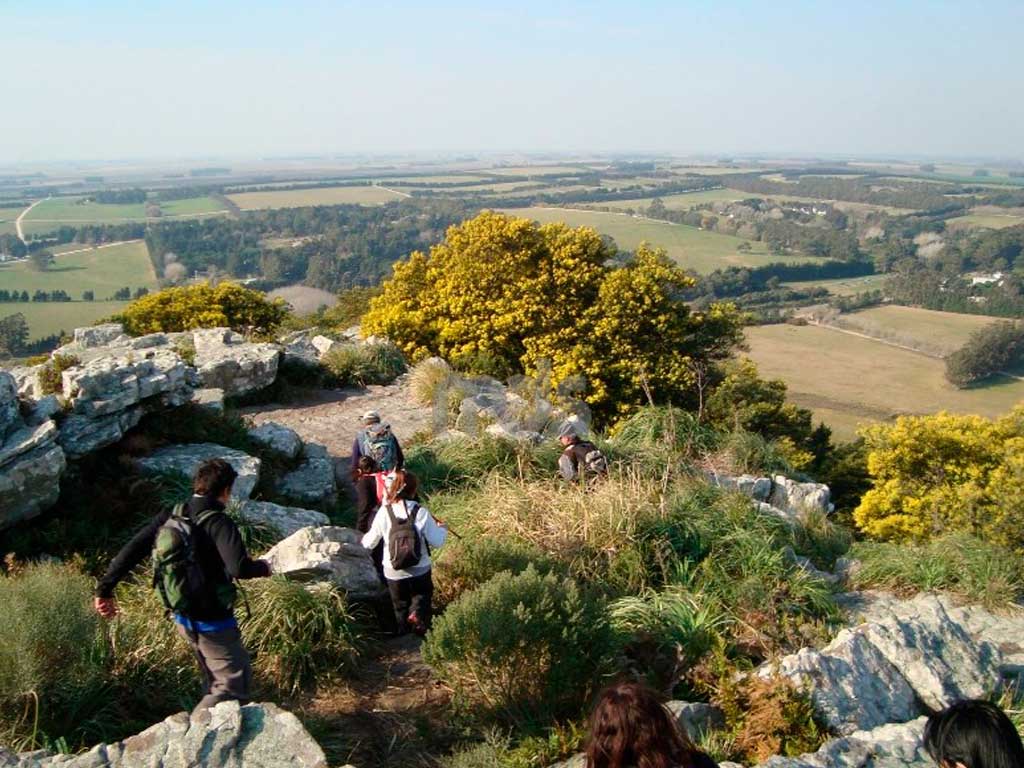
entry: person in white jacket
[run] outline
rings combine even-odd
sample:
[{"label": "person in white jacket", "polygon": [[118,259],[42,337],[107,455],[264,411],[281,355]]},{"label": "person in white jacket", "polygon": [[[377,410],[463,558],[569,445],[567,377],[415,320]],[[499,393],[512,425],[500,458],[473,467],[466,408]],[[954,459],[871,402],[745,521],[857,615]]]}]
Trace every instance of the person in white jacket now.
[{"label": "person in white jacket", "polygon": [[[371,550],[384,540],[385,546],[383,566],[400,635],[410,630],[421,636],[431,627],[433,587],[430,549],[442,546],[447,539],[448,532],[445,526],[434,518],[427,509],[412,499],[416,494],[416,481],[412,474],[398,470],[387,475],[384,480],[385,497],[361,543],[364,548]],[[401,537],[392,536],[393,530],[410,532],[408,526],[402,525],[412,519],[418,560],[413,556],[409,537],[402,544]],[[399,568],[394,558],[404,556],[406,562]]]}]

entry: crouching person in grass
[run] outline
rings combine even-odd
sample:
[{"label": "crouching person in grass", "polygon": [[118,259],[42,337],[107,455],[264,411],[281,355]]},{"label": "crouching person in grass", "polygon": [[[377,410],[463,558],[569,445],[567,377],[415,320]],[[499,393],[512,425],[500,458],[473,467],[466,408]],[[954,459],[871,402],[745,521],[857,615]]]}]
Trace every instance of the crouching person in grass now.
[{"label": "crouching person in grass", "polygon": [[651,689],[636,683],[621,683],[610,687],[601,693],[590,720],[589,735],[585,751],[585,768],[717,768],[716,763],[695,746]]},{"label": "crouching person in grass", "polygon": [[447,529],[431,515],[427,509],[413,500],[416,494],[415,476],[399,470],[385,477],[385,497],[362,541],[363,547],[372,551],[380,542],[385,542],[384,557],[384,574],[391,597],[399,634],[411,631],[423,636],[431,627],[433,587],[430,548],[443,546],[447,538]]},{"label": "crouching person in grass", "polygon": [[151,553],[154,569],[154,585],[168,613],[176,623],[178,632],[190,644],[203,675],[204,689],[197,711],[227,700],[250,701],[252,675],[249,655],[243,644],[233,609],[236,595],[234,580],[271,576],[270,563],[249,558],[236,523],[224,512],[237,474],[227,461],[215,459],[202,463],[193,478],[193,497],[171,510],[157,515],[127,543],[115,557],[98,585],[95,601],[96,610],[107,619],[118,614],[113,592],[117,584]]}]

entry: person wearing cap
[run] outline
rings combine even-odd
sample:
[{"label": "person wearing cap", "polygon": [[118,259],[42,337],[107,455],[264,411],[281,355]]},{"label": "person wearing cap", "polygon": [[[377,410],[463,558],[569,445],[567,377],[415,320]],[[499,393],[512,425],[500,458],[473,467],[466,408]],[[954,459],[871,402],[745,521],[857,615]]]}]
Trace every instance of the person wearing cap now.
[{"label": "person wearing cap", "polygon": [[559,458],[559,470],[563,478],[568,481],[578,481],[581,477],[592,476],[599,476],[607,474],[607,462],[603,454],[594,443],[582,439],[576,425],[570,421],[565,421],[559,429],[558,438],[563,447],[563,451]]},{"label": "person wearing cap", "polygon": [[363,414],[361,418],[363,426],[354,440],[351,453],[351,470],[353,478],[358,476],[360,458],[367,456],[374,460],[381,472],[389,472],[404,468],[404,456],[400,445],[389,424],[382,422],[379,412],[372,410]]},{"label": "person wearing cap", "polygon": [[384,552],[383,563],[384,574],[391,598],[399,633],[411,631],[422,636],[429,630],[432,620],[432,599],[434,588],[432,577],[431,548],[441,547],[447,540],[448,531],[444,523],[438,520],[424,507],[413,500],[416,494],[416,477],[399,469],[385,476],[385,497],[361,543],[363,547],[371,551],[381,544],[388,550],[392,547],[391,534],[393,527],[412,521],[418,539],[417,548],[419,559],[412,564],[396,568],[391,551]]}]

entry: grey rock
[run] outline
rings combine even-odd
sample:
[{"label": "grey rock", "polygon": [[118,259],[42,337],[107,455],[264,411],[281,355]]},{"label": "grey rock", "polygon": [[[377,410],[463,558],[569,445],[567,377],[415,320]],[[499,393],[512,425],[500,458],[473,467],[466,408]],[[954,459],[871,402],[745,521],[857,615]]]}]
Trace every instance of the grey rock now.
[{"label": "grey rock", "polygon": [[[260,390],[273,383],[277,375],[281,351],[276,345],[264,343],[237,343],[216,345],[206,339],[201,348],[198,340],[195,362],[199,379],[203,388],[220,388],[229,396],[242,395]],[[196,332],[197,337],[203,332]]]},{"label": "grey rock", "polygon": [[303,528],[277,544],[263,556],[269,560],[275,572],[296,580],[330,582],[347,592],[350,597],[357,599],[371,599],[381,596],[385,592],[369,553],[360,543],[362,535],[353,529],[335,526]]},{"label": "grey rock", "polygon": [[21,421],[18,398],[18,384],[14,376],[5,371],[0,371],[0,443],[3,443],[4,435],[20,426]]},{"label": "grey rock", "polygon": [[317,356],[320,360],[337,347],[341,347],[341,343],[322,335],[315,335],[310,341],[311,345],[315,348]]},{"label": "grey rock", "polygon": [[679,701],[669,701],[666,706],[675,718],[677,723],[690,737],[694,739],[713,730],[719,730],[725,728],[725,720],[724,713],[717,707],[704,703],[694,703]]},{"label": "grey rock", "polygon": [[708,478],[712,484],[722,488],[737,491],[759,502],[767,502],[771,494],[773,485],[771,479],[767,477],[758,477],[746,474],[737,476],[733,476],[711,473]]},{"label": "grey rock", "polygon": [[58,428],[54,422],[48,420],[36,426],[26,426],[9,433],[6,439],[0,445],[0,470],[15,459],[37,448],[55,443],[58,433]]},{"label": "grey rock", "polygon": [[14,377],[16,384],[18,396],[34,399],[42,397],[42,392],[38,377],[39,372],[43,366],[37,365],[35,366],[20,366],[11,368],[7,373]]},{"label": "grey rock", "polygon": [[120,440],[125,432],[138,424],[144,413],[142,406],[137,406],[104,417],[94,418],[73,413],[61,421],[58,440],[69,458],[78,458]]},{"label": "grey rock", "polygon": [[200,329],[193,332],[192,339],[197,354],[202,354],[210,352],[218,352],[225,346],[244,344],[244,337],[227,327],[217,327],[219,328]]},{"label": "grey rock", "polygon": [[76,328],[74,332],[74,344],[82,348],[93,348],[106,346],[123,336],[125,331],[120,323],[111,323],[82,328]]},{"label": "grey rock", "polygon": [[208,768],[328,768],[323,751],[294,715],[270,703],[241,705],[233,700],[190,714],[176,714],[136,735],[111,745],[98,745],[88,752],[77,755],[53,755],[37,752],[17,756],[0,749],[0,765],[12,768],[141,768],[189,768],[202,765]]},{"label": "grey rock", "polygon": [[282,540],[288,537],[305,527],[329,525],[330,521],[326,515],[320,512],[296,507],[283,506],[269,502],[248,500],[239,505],[238,512],[245,519],[250,522],[264,525],[276,530]]},{"label": "grey rock", "polygon": [[53,506],[59,497],[59,480],[66,466],[64,451],[58,446],[48,442],[11,460],[0,469],[0,529],[20,520],[32,518]]},{"label": "grey rock", "polygon": [[764,768],[933,768],[934,764],[923,747],[923,734],[926,718],[922,717],[910,722],[884,725],[871,730],[856,731],[842,738],[830,740],[816,752],[792,758],[774,757],[761,764]]},{"label": "grey rock", "polygon": [[769,501],[771,505],[799,517],[815,512],[826,514],[831,511],[830,492],[827,485],[816,483],[802,483],[789,479],[782,475],[777,475],[773,478],[774,484]]},{"label": "grey rock", "polygon": [[174,350],[160,349],[146,352],[100,357],[66,370],[62,373],[63,395],[76,413],[90,417],[106,416],[127,409],[143,400],[178,391],[186,400],[192,395],[185,376],[185,364]]},{"label": "grey rock", "polygon": [[296,459],[302,450],[303,442],[300,436],[293,429],[275,422],[266,422],[248,431],[251,437],[274,451],[283,455],[290,460]]},{"label": "grey rock", "polygon": [[197,443],[170,446],[156,450],[148,456],[136,460],[136,464],[141,471],[152,473],[178,473],[190,478],[204,461],[216,458],[224,459],[234,468],[238,475],[232,490],[232,499],[245,500],[249,498],[258,483],[261,463],[259,459],[234,449],[212,443]]},{"label": "grey rock", "polygon": [[62,402],[54,395],[48,395],[33,402],[30,408],[26,421],[30,424],[37,425],[51,419],[63,410]]},{"label": "grey rock", "polygon": [[224,411],[224,390],[215,388],[202,388],[194,390],[193,395],[192,402],[201,407],[220,412]]},{"label": "grey rock", "polygon": [[282,340],[284,362],[292,364],[299,364],[312,367],[318,365],[318,350],[312,343],[305,332],[301,332],[297,335],[293,334]]},{"label": "grey rock", "polygon": [[318,505],[333,505],[337,499],[337,485],[334,464],[323,446],[311,442],[303,446],[301,463],[293,470],[280,477],[277,486],[278,492],[287,498],[301,504]]}]

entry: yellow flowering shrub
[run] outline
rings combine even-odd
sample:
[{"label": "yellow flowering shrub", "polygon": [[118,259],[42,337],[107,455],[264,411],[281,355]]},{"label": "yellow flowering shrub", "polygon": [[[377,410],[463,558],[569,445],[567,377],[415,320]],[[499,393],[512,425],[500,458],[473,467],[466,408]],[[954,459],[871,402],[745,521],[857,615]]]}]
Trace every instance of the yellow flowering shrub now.
[{"label": "yellow flowering shrub", "polygon": [[289,313],[287,305],[280,299],[270,300],[263,293],[229,282],[224,282],[214,286],[204,284],[168,288],[135,300],[115,319],[123,323],[127,333],[135,336],[158,332],[177,332],[203,328],[228,326],[237,331],[252,331],[259,334],[267,334],[277,329]]}]

